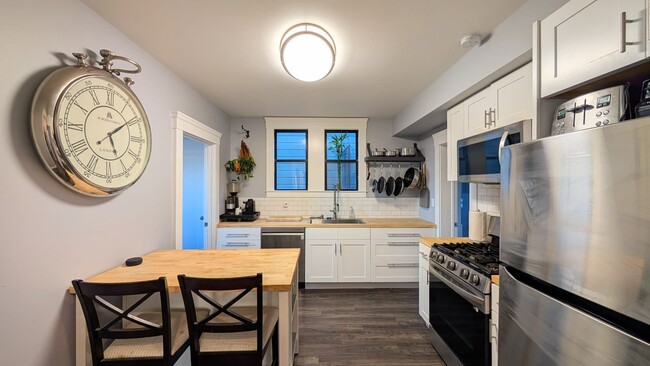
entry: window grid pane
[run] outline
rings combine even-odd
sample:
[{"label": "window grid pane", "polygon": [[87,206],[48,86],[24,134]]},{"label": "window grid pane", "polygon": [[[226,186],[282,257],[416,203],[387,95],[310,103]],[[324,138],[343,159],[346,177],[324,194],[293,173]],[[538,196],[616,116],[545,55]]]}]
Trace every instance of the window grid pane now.
[{"label": "window grid pane", "polygon": [[345,147],[342,155],[341,164],[341,190],[354,191],[358,191],[358,131],[325,130],[326,147],[325,190],[334,190],[337,182],[337,160],[336,151],[332,151],[328,149],[334,136],[340,136],[347,132],[347,135],[344,141]]},{"label": "window grid pane", "polygon": [[275,130],[275,190],[307,190],[307,130]]}]

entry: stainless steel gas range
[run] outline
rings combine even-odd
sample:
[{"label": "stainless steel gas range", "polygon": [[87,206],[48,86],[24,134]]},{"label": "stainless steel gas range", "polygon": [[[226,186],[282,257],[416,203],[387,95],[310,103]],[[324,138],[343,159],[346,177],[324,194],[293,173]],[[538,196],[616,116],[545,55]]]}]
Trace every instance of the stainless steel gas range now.
[{"label": "stainless steel gas range", "polygon": [[490,243],[477,243],[457,244],[451,243],[431,246],[429,268],[430,323],[431,343],[448,366],[457,365],[489,365],[491,358],[489,338],[491,275],[498,274],[499,250],[498,217],[490,222]]}]

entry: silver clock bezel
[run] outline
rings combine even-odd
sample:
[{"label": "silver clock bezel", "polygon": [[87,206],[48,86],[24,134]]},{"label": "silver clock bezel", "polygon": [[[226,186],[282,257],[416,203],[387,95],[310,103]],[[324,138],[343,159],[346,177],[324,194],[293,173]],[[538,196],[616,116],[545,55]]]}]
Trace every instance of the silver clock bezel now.
[{"label": "silver clock bezel", "polygon": [[[31,133],[38,155],[50,174],[63,185],[74,191],[90,197],[110,197],[121,193],[138,181],[146,169],[150,158],[152,145],[150,124],[145,110],[137,97],[124,82],[109,72],[90,66],[77,65],[64,67],[53,72],[41,83],[33,99],[31,115]],[[120,85],[122,90],[128,93],[133,103],[137,103],[142,115],[148,141],[142,163],[144,167],[140,173],[133,176],[127,184],[113,188],[103,187],[92,182],[74,169],[63,152],[60,143],[56,140],[55,125],[55,114],[67,89],[80,80],[89,77],[99,77],[112,80],[113,84]]]}]

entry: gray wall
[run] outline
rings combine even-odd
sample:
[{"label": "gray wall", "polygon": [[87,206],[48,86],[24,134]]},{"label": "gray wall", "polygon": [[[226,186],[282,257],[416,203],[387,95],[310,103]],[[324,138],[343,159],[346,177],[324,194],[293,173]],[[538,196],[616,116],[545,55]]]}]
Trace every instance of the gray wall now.
[{"label": "gray wall", "polygon": [[[249,117],[247,118],[232,118],[231,123],[231,148],[229,154],[229,159],[237,157],[240,149],[241,133],[241,126],[250,131],[250,138],[245,140],[257,164],[253,178],[246,182],[242,183],[240,196],[245,197],[264,197],[266,194],[265,189],[266,165],[265,167],[266,155],[266,125],[263,117]],[[371,145],[372,148],[396,148],[413,146],[414,141],[400,138],[392,137],[392,120],[388,119],[378,119],[372,118],[368,120],[367,131],[367,140]],[[361,148],[365,149],[365,145]]]},{"label": "gray wall", "polygon": [[435,81],[410,102],[408,106],[396,116],[392,133],[405,137],[412,136],[420,136],[426,133],[431,134],[432,130],[446,123],[446,110],[487,86],[492,82],[530,61],[532,57],[532,25],[534,21],[543,19],[569,0],[529,0],[497,27],[493,33],[485,40],[482,45],[471,50]]},{"label": "gray wall", "polygon": [[[3,1],[0,6],[1,62],[0,75],[3,85],[0,89],[0,164],[2,171],[0,232],[2,236],[0,254],[0,325],[3,335],[0,345],[0,365],[72,365],[74,358],[74,298],[66,292],[72,278],[85,278],[120,264],[129,257],[142,255],[159,248],[172,248],[172,148],[171,113],[178,110],[223,133],[221,144],[221,157],[224,162],[230,150],[230,118],[80,2],[75,0],[27,1]],[[152,126],[153,151],[148,168],[136,184],[121,195],[108,199],[89,198],[70,191],[52,178],[42,165],[32,144],[29,128],[31,101],[40,82],[51,72],[62,65],[56,53],[82,52],[85,48],[95,51],[106,48],[133,59],[142,64],[143,72],[134,76],[136,83],[133,88],[143,103]]]}]

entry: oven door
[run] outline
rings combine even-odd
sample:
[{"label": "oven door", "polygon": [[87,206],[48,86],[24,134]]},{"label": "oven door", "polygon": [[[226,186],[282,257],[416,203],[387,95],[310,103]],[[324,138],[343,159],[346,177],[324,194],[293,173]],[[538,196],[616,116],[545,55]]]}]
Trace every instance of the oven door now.
[{"label": "oven door", "polygon": [[[490,364],[491,356],[489,341],[489,310],[484,314],[484,306],[477,306],[469,301],[466,294],[461,295],[449,286],[449,278],[445,278],[433,268],[435,264],[431,264],[429,279],[429,283],[431,338],[432,344],[448,366],[457,365],[478,365],[485,366]],[[482,295],[485,301],[489,304],[489,296]]]}]

